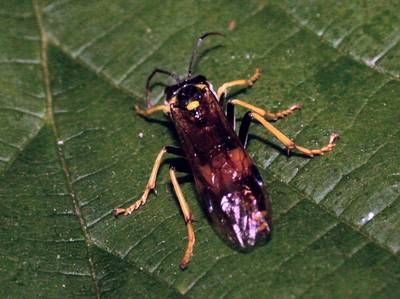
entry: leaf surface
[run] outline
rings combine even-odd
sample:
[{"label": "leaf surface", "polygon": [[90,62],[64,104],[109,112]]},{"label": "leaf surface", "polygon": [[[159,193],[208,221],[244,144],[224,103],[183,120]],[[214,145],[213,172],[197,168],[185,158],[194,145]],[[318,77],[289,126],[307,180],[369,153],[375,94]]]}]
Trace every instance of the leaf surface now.
[{"label": "leaf surface", "polygon": [[[0,79],[0,198],[1,202],[0,231],[0,298],[16,298],[34,295],[50,298],[80,297],[187,298],[394,298],[399,297],[400,242],[399,119],[400,22],[398,2],[347,2],[340,5],[333,1],[251,1],[244,4],[237,1],[75,1],[71,0],[35,1],[8,1],[0,6],[1,23]],[[146,77],[156,66],[184,74],[195,39],[206,31],[225,31],[227,39],[211,38],[204,43],[196,69],[217,86],[227,81],[249,77],[257,66],[263,69],[263,77],[250,89],[234,92],[234,96],[274,111],[299,103],[304,108],[275,125],[299,144],[312,148],[323,146],[332,130],[341,134],[334,152],[312,159],[297,155],[285,156],[280,143],[259,126],[252,126],[249,151],[259,167],[273,201],[274,233],[270,242],[245,255],[231,249],[218,238],[205,217],[192,181],[181,185],[195,217],[196,244],[194,255],[188,269],[183,272],[177,268],[186,243],[186,229],[169,183],[166,164],[158,176],[157,195],[151,195],[149,202],[130,217],[113,218],[113,208],[128,204],[139,197],[145,185],[156,154],[163,145],[178,144],[173,131],[160,115],[150,122],[134,114],[131,106],[144,103],[143,92]],[[153,93],[155,102],[162,97],[162,85],[156,85]]]}]

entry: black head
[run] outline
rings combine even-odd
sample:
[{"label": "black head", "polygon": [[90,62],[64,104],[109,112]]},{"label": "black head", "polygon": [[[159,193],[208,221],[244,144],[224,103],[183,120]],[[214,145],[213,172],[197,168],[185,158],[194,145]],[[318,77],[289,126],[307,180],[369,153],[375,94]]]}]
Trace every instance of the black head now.
[{"label": "black head", "polygon": [[176,82],[176,84],[171,86],[166,87],[165,92],[168,101],[176,95],[177,95],[182,88],[181,98],[184,98],[185,93],[192,92],[193,94],[193,88],[187,87],[186,86],[198,84],[207,84],[205,77],[200,75],[193,77],[192,75],[192,71],[194,63],[197,57],[197,51],[200,46],[205,38],[212,35],[216,35],[225,36],[218,32],[210,32],[205,34],[198,38],[197,42],[192,52],[186,77],[182,79],[175,73],[160,69],[156,68],[150,75],[147,80],[146,85],[146,96],[147,106],[150,106],[150,96],[151,92],[150,83],[155,74],[159,73],[167,75],[174,79]]},{"label": "black head", "polygon": [[209,87],[205,77],[200,75],[195,77],[181,82],[172,86],[167,87],[165,91],[168,103],[172,104],[174,107],[179,109],[185,113],[190,119],[198,124],[202,124],[204,120],[201,106],[204,104],[203,99],[205,91],[206,93],[204,86]]},{"label": "black head", "polygon": [[201,75],[195,76],[197,77],[187,79],[178,83],[174,85],[168,86],[165,89],[165,93],[167,101],[171,100],[172,98],[176,96],[177,101],[179,104],[186,105],[187,100],[195,99],[200,100],[201,96],[201,93],[195,85],[199,84],[203,84],[208,86],[207,79]]}]

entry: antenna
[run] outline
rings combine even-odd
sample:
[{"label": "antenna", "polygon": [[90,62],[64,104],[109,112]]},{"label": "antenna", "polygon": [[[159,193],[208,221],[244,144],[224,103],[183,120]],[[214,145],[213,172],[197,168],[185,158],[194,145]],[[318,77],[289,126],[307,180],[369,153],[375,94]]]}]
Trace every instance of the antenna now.
[{"label": "antenna", "polygon": [[209,32],[202,35],[202,36],[198,38],[197,42],[193,49],[190,61],[189,64],[187,76],[191,78],[193,65],[197,57],[197,51],[203,42],[205,38],[211,35],[217,35],[222,36],[224,37],[225,35],[221,33],[217,32]]},{"label": "antenna", "polygon": [[150,104],[150,100],[151,92],[150,83],[155,74],[159,73],[167,75],[173,78],[177,82],[181,81],[180,80],[179,76],[174,73],[161,69],[157,68],[153,70],[153,71],[148,77],[147,81],[146,82],[146,96],[145,94],[146,100],[146,105],[148,108]]}]

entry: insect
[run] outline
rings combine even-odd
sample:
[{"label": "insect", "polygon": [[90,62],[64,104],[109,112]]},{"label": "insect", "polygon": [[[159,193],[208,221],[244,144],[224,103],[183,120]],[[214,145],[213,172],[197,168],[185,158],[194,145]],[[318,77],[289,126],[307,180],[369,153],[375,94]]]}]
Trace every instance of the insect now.
[{"label": "insect", "polygon": [[[182,147],[164,146],[157,155],[150,177],[141,198],[128,207],[115,209],[115,215],[128,215],[146,203],[150,192],[155,188],[157,174],[165,154],[172,154],[183,157],[189,163],[199,195],[212,224],[221,237],[240,249],[247,249],[268,239],[272,229],[272,211],[270,201],[259,172],[246,151],[249,128],[252,121],[258,121],[289,150],[296,150],[308,156],[321,155],[334,147],[337,134],[332,133],[328,144],[320,149],[309,149],[299,146],[272,125],[268,120],[275,121],[290,114],[301,106],[295,104],[285,110],[274,113],[255,106],[239,99],[229,99],[226,104],[226,113],[224,113],[224,101],[230,88],[235,87],[251,87],[261,74],[259,69],[248,79],[237,80],[225,83],[215,92],[210,82],[202,75],[193,76],[192,71],[198,50],[205,38],[211,35],[223,35],[217,32],[209,32],[198,38],[190,59],[187,75],[183,79],[171,72],[157,68],[149,76],[146,83],[147,109],[135,107],[137,114],[147,117],[157,112],[163,112],[173,122]],[[187,246],[180,264],[181,270],[186,268],[192,255],[195,238],[192,222],[192,214],[177,181],[175,168],[171,166],[169,172],[170,178],[186,223],[188,237]],[[151,105],[150,100],[151,90],[150,85],[152,78],[158,73],[166,75],[174,79],[176,84],[165,87],[165,102],[160,105]],[[235,132],[235,106],[240,106],[249,110],[243,117],[238,136]]]}]

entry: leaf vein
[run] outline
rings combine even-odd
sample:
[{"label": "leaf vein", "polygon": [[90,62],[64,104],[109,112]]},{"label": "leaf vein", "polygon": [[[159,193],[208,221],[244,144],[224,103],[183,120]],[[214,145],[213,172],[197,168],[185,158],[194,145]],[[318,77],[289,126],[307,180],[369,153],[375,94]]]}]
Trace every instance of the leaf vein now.
[{"label": "leaf vein", "polygon": [[194,21],[190,24],[186,24],[188,25],[184,27],[180,28],[167,36],[167,37],[156,46],[148,51],[149,52],[145,55],[134,64],[130,67],[128,69],[116,82],[118,83],[116,84],[121,84],[125,82],[133,71],[134,71],[148,59],[160,50],[165,43],[180,32],[185,29],[189,26],[193,26],[197,21]]},{"label": "leaf vein", "polygon": [[304,290],[300,295],[299,297],[302,296],[308,292],[313,288],[317,286],[318,283],[327,278],[327,277],[332,275],[339,269],[344,265],[352,258],[354,257],[354,255],[366,246],[367,246],[368,242],[366,242],[361,244],[361,246],[357,247],[356,247],[354,251],[350,253],[351,254],[344,259],[343,259],[341,263],[340,263],[335,267],[331,269],[332,270],[328,272],[322,276],[318,279],[314,281],[313,282],[313,283],[309,285],[309,287]]},{"label": "leaf vein", "polygon": [[[288,18],[293,19],[295,20],[299,27],[303,28],[310,32],[311,32],[319,38],[318,34],[308,26],[307,25],[308,21],[303,21],[298,17],[292,13],[282,6],[281,5],[277,5],[278,8],[288,16]],[[361,64],[369,66],[371,69],[371,66],[365,63],[365,61],[352,52],[348,53],[341,51],[333,44],[329,42],[324,42],[322,39],[321,42],[328,45],[332,48],[336,50],[338,52],[343,56],[351,57],[354,61],[356,61]],[[376,67],[372,67],[372,69],[378,72],[382,73],[391,77],[392,79],[399,80],[399,78],[398,74],[392,71],[383,68],[378,66],[374,66]]]},{"label": "leaf vein", "polygon": [[[368,96],[367,97],[362,105],[360,105],[360,109],[355,113],[352,120],[348,126],[344,128],[344,130],[340,133],[344,135],[344,133],[348,131],[353,127],[356,122],[358,118],[369,102],[370,99],[381,90],[384,86],[390,82],[391,81],[384,81],[383,84],[379,85],[377,89],[374,91]],[[342,180],[345,176],[349,175],[352,171],[357,169],[363,165],[359,165],[359,166],[351,170],[347,173],[341,175],[338,180],[334,185],[330,186],[331,190],[327,190],[328,192],[318,195],[315,202],[319,203],[324,200],[328,194],[332,192],[335,188]],[[310,159],[304,163],[299,169],[294,176],[289,179],[288,183],[301,173],[304,168],[311,161]],[[375,152],[373,152],[371,156],[367,158],[364,164],[366,164],[371,157],[372,157]],[[317,114],[321,113],[321,111],[320,110]],[[335,151],[340,151],[340,148]],[[312,124],[310,122],[308,125]],[[327,109],[322,110],[323,111]],[[315,119],[314,117],[313,120]]]},{"label": "leaf vein", "polygon": [[[314,243],[316,242],[331,230],[339,223],[335,222],[334,222],[326,228],[323,232],[322,234],[319,234],[314,238],[309,241],[311,242],[307,242],[304,247],[301,248],[297,251],[290,255],[286,257],[279,263],[274,267],[272,268],[268,268],[267,271],[257,272],[257,275],[258,279],[254,277],[247,274],[246,273],[247,279],[245,279],[241,285],[246,285],[252,289],[255,283],[255,282],[259,282],[263,278],[263,274],[267,272],[277,272],[282,265],[291,259],[295,256],[302,252]],[[223,299],[234,292],[235,291],[237,287],[233,287],[225,292],[220,298]],[[247,282],[251,281],[251,283],[250,284]]]},{"label": "leaf vein", "polygon": [[[85,239],[86,250],[89,270],[91,279],[93,283],[97,298],[100,298],[101,294],[99,282],[96,275],[96,271],[92,256],[89,247],[91,246],[92,242],[88,232],[85,220],[82,215],[78,202],[77,195],[73,187],[71,176],[66,161],[64,151],[62,146],[55,144],[56,150],[60,165],[63,171],[66,182],[66,186],[69,192],[72,203],[75,209],[75,213],[79,221],[81,229]],[[41,37],[41,61],[43,73],[43,79],[47,97],[47,117],[52,128],[56,140],[59,140],[59,133],[54,117],[52,92],[51,87],[48,60],[48,36],[44,28],[43,21],[43,12],[37,0],[32,0],[32,6],[36,16],[38,29]]]},{"label": "leaf vein", "polygon": [[130,252],[137,246],[142,242],[161,226],[166,222],[172,218],[173,218],[180,214],[177,212],[175,213],[170,215],[166,217],[156,225],[147,233],[140,239],[137,241],[132,245],[121,255],[122,259],[125,259]]},{"label": "leaf vein", "polygon": [[75,51],[70,54],[74,57],[76,57],[80,55],[98,41],[103,39],[110,34],[115,30],[129,21],[134,17],[135,17],[135,14],[131,14],[126,17],[123,17],[119,22],[115,23],[108,28],[98,35],[94,37],[86,43],[85,43],[81,46]]},{"label": "leaf vein", "polygon": [[[324,211],[335,219],[342,223],[357,233],[361,234],[364,238],[375,245],[383,250],[388,252],[393,255],[393,251],[389,248],[379,242],[374,238],[360,230],[351,223],[347,222],[345,218],[339,217],[331,210],[324,206],[317,203],[307,194],[303,191],[293,187],[290,185],[286,185],[290,188],[295,190],[304,196],[304,198],[314,205],[320,209]],[[281,181],[283,180],[276,175],[277,174],[271,173],[275,180]]]}]

